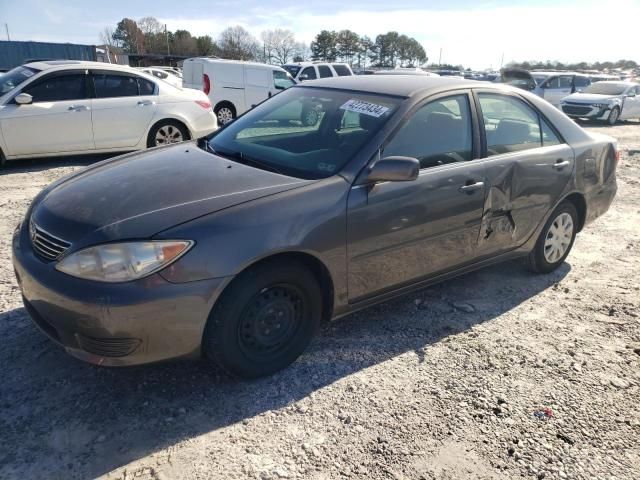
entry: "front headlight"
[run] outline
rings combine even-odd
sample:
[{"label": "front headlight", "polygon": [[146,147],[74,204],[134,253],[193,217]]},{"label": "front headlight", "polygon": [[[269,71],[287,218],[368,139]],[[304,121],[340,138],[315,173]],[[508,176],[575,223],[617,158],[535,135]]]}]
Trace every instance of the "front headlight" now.
[{"label": "front headlight", "polygon": [[87,248],[63,258],[55,267],[59,271],[75,277],[103,282],[124,282],[139,279],[166,267],[188,251],[192,246],[194,242],[181,240],[179,241],[146,241],[105,244]]},{"label": "front headlight", "polygon": [[594,106],[601,109],[605,109],[610,107],[610,104],[608,103],[596,103],[592,105]]}]

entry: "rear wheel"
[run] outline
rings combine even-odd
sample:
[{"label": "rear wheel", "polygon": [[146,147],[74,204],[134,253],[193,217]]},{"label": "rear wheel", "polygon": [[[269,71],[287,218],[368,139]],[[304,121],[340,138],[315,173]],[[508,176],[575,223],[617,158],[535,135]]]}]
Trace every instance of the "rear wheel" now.
[{"label": "rear wheel", "polygon": [[223,104],[216,107],[215,112],[217,119],[219,125],[223,125],[233,120],[236,116],[236,112],[234,107],[230,104]]},{"label": "rear wheel", "polygon": [[226,290],[212,311],[206,327],[202,345],[203,353],[230,374],[245,378],[253,378],[269,375],[288,366],[305,350],[320,325],[322,304],[320,287],[313,274],[301,264],[292,263],[268,263],[254,268],[240,275]]},{"label": "rear wheel", "polygon": [[154,147],[178,143],[189,139],[189,133],[185,126],[173,120],[166,120],[160,122],[153,127],[149,134],[147,144],[148,147]]},{"label": "rear wheel", "polygon": [[614,107],[611,111],[609,116],[606,122],[610,125],[615,125],[617,122],[619,118],[620,114],[620,110],[618,107]]},{"label": "rear wheel", "polygon": [[538,239],[534,248],[530,253],[528,257],[528,265],[531,270],[537,273],[549,273],[558,268],[564,261],[568,255],[573,245],[577,231],[578,219],[577,211],[573,203],[565,200],[554,211],[545,225]]}]

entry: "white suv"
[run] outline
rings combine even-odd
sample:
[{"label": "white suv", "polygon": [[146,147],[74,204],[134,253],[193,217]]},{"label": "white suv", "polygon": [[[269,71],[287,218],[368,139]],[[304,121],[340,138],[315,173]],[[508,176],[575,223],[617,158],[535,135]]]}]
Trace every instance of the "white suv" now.
[{"label": "white suv", "polygon": [[345,63],[310,62],[309,62],[299,62],[282,65],[283,68],[289,72],[296,82],[300,82],[322,78],[342,76],[350,76],[354,75],[349,65]]},{"label": "white suv", "polygon": [[96,62],[60,60],[30,63],[13,69],[0,77],[0,161],[30,157],[132,151],[202,137],[216,129],[217,123],[208,98],[203,92],[179,89],[130,67]]}]

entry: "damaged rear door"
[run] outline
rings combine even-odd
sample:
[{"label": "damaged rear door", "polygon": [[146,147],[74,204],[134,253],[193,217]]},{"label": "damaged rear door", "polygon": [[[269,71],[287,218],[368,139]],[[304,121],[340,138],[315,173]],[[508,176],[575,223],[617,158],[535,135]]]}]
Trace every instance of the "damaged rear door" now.
[{"label": "damaged rear door", "polygon": [[514,94],[483,91],[479,89],[475,92],[483,126],[480,132],[484,134],[485,156],[484,164],[487,183],[487,188],[478,248],[478,256],[492,256],[520,246],[525,243],[545,217],[546,213],[556,204],[570,179],[574,168],[574,152],[542,115],[519,96]]}]

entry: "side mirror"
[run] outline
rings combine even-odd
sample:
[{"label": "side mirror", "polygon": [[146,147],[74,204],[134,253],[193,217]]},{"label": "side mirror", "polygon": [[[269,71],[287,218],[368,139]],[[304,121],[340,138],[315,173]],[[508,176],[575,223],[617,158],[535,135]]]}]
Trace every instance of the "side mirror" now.
[{"label": "side mirror", "polygon": [[392,182],[405,181],[412,181],[418,178],[420,164],[417,158],[401,156],[390,156],[376,161],[370,168],[365,178],[366,182],[379,182],[388,181]]},{"label": "side mirror", "polygon": [[308,80],[309,79],[309,75],[305,73],[305,74],[300,75],[299,80],[300,81]]},{"label": "side mirror", "polygon": [[627,95],[627,97],[636,97],[636,93],[634,92],[629,92]]},{"label": "side mirror", "polygon": [[278,90],[285,90],[286,88],[285,86],[276,84],[275,86],[274,84],[274,88]]},{"label": "side mirror", "polygon": [[16,104],[20,105],[24,105],[31,104],[33,101],[33,97],[29,94],[25,93],[21,93],[16,96],[14,100],[15,100]]}]

